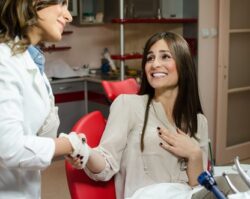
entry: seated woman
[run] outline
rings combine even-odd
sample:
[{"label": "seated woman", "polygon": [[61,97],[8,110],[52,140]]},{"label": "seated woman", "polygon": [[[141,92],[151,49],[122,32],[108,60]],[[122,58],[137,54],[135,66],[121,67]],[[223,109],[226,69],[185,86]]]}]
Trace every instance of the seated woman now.
[{"label": "seated woman", "polygon": [[[192,189],[198,185],[197,179],[201,172],[207,168],[208,152],[208,129],[207,120],[203,113],[198,92],[198,86],[195,66],[187,43],[182,36],[171,32],[154,33],[146,43],[143,54],[142,65],[142,80],[139,95],[130,95],[126,94],[118,96],[112,104],[110,109],[110,113],[104,133],[98,147],[94,148],[85,147],[84,153],[87,154],[78,158],[68,159],[78,168],[83,168],[90,178],[97,180],[107,181],[115,175],[115,181],[116,195],[117,199],[131,198],[136,199],[142,198],[144,199],[151,198],[175,198],[191,198],[193,199],[214,198],[213,194],[204,188],[198,188]],[[222,177],[216,181],[225,194],[230,193],[230,188]],[[239,187],[243,187],[239,176],[234,176],[234,180],[236,180]]]},{"label": "seated woman", "polygon": [[107,181],[115,175],[115,183],[117,199],[121,199],[132,196],[136,190],[149,185],[168,182],[185,184],[192,187],[198,185],[197,176],[207,167],[207,160],[208,130],[207,121],[203,113],[199,97],[195,66],[187,42],[180,35],[169,32],[155,33],[146,43],[144,50],[142,62],[142,80],[139,95],[121,95],[112,103],[106,128],[98,147],[92,149],[88,148],[90,153],[83,160],[67,159],[74,163],[77,168],[83,168],[90,178],[97,180]]}]

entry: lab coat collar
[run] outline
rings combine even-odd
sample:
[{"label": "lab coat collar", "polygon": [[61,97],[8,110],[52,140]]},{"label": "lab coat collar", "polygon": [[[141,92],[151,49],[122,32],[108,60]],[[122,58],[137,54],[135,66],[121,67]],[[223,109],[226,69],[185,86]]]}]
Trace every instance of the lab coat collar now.
[{"label": "lab coat collar", "polygon": [[[32,76],[34,89],[36,90],[46,104],[47,104],[51,103],[49,101],[48,92],[46,86],[44,82],[44,77],[46,80],[45,74],[42,76],[37,66],[33,60],[27,49],[25,52],[19,54],[15,54],[15,56],[19,61],[16,63],[20,64],[20,68],[21,67],[25,70]],[[6,44],[6,49],[9,49],[4,53],[8,53],[5,55],[10,57],[13,55],[11,51],[11,44]],[[17,38],[16,38],[15,41],[19,39]]]},{"label": "lab coat collar", "polygon": [[27,49],[24,53],[24,57],[25,63],[24,67],[33,77],[33,84],[35,88],[38,92],[42,98],[46,103],[49,103],[48,91],[47,90],[43,75],[41,75],[40,71],[36,64],[35,64],[28,51]]}]

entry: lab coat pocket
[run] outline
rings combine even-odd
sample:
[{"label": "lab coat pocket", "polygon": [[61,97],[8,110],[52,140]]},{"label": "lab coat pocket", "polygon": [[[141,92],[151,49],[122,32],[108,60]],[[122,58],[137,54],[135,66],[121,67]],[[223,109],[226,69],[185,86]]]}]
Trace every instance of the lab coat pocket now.
[{"label": "lab coat pocket", "polygon": [[46,137],[50,137],[55,138],[57,135],[57,131],[60,123],[58,113],[58,107],[54,106],[51,110],[43,125],[38,132],[38,136]]},{"label": "lab coat pocket", "polygon": [[19,163],[19,167],[23,169],[32,170],[36,170],[44,168],[44,167],[41,162],[41,161],[38,157],[34,156],[32,157],[27,157],[27,158],[20,161]]},{"label": "lab coat pocket", "polygon": [[[19,167],[23,169],[30,170],[34,170],[43,169],[50,165],[54,151],[50,146],[52,146],[53,141],[52,139],[33,137],[27,137],[24,147],[25,147],[25,150],[22,157],[19,162]],[[52,143],[48,144],[48,141]]]}]

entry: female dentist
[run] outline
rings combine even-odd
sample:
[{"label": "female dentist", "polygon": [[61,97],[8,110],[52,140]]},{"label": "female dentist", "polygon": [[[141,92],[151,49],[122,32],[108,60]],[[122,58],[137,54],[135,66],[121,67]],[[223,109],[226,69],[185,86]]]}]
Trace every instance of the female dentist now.
[{"label": "female dentist", "polygon": [[67,8],[68,0],[1,0],[0,3],[0,103],[0,199],[36,199],[40,198],[40,170],[44,169],[51,164],[53,156],[68,155],[76,156],[82,146],[82,142],[76,134],[72,133],[68,136],[57,138],[51,138],[56,135],[59,122],[51,88],[44,72],[44,58],[43,53],[35,46],[43,41],[55,42],[61,40],[63,30],[65,25],[72,20],[72,18]]}]

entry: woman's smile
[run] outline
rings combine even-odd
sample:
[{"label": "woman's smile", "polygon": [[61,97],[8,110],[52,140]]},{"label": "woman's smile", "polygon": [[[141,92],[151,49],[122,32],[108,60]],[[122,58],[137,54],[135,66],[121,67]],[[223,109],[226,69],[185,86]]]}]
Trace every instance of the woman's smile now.
[{"label": "woman's smile", "polygon": [[155,78],[159,78],[166,77],[168,74],[164,72],[154,72],[150,75]]}]

